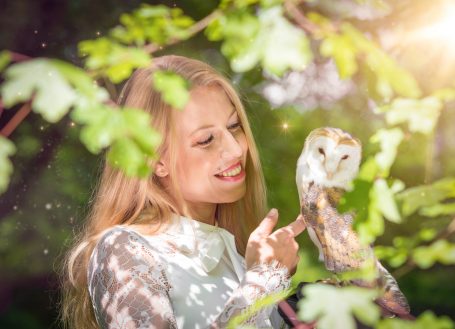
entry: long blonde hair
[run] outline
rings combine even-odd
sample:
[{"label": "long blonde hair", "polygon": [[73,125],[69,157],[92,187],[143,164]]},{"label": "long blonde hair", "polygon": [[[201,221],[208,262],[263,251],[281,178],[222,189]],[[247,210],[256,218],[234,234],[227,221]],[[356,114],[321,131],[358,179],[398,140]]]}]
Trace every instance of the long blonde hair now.
[{"label": "long blonde hair", "polygon": [[[88,290],[87,271],[90,256],[98,240],[106,230],[116,225],[150,224],[155,227],[168,221],[174,213],[179,213],[175,200],[164,189],[157,176],[153,174],[146,179],[131,178],[104,161],[104,167],[101,177],[91,200],[92,205],[86,220],[74,240],[72,248],[67,253],[61,268],[62,290],[62,299],[60,316],[66,328],[98,328]],[[151,75],[157,70],[167,70],[177,73],[187,80],[192,87],[217,84],[223,89],[236,109],[245,133],[249,149],[246,164],[246,192],[242,200],[229,204],[218,204],[217,209],[218,224],[232,233],[235,237],[238,251],[244,254],[248,236],[266,212],[266,190],[258,153],[251,131],[244,108],[237,93],[228,80],[206,63],[181,56],[169,55],[155,58],[150,67],[137,70],[126,83],[120,96],[118,103],[123,106],[138,108],[150,113],[152,117],[151,125],[163,136],[163,141],[157,151],[158,159],[165,151],[169,153],[171,185],[178,193],[178,184],[171,178],[175,177],[176,163],[174,121],[174,109],[162,101],[160,93],[154,90]],[[177,201],[182,201],[179,192]],[[183,215],[189,216],[184,208]]]}]

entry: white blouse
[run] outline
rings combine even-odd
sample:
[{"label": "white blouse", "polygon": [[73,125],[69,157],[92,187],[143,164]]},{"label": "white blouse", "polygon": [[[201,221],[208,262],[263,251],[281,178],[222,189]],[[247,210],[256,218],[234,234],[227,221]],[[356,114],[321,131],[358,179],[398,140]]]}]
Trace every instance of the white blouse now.
[{"label": "white blouse", "polygon": [[[143,235],[126,226],[118,225],[106,231],[97,244],[90,258],[88,270],[88,287],[97,321],[101,328],[117,329],[174,328],[224,328],[231,319],[265,296],[282,291],[290,286],[287,268],[273,264],[260,264],[246,271],[244,258],[236,252],[234,236],[224,229],[181,216],[175,215],[165,231],[155,235]],[[279,328],[285,325],[274,306],[263,309],[249,318],[246,324],[261,328]]]}]

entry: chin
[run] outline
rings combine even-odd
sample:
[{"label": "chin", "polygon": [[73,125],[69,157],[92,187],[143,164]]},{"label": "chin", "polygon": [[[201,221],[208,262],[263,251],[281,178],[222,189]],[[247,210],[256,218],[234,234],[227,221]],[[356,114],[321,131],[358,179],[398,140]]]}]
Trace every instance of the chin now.
[{"label": "chin", "polygon": [[240,200],[245,196],[246,192],[246,187],[245,187],[241,189],[241,190],[233,192],[226,196],[221,199],[223,200],[217,203],[232,203],[236,202]]}]

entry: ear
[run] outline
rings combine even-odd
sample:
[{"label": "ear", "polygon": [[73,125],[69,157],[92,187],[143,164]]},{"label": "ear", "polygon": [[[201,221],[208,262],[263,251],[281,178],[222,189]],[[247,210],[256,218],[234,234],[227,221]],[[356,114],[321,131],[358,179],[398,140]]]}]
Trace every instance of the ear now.
[{"label": "ear", "polygon": [[169,172],[167,166],[164,162],[160,160],[160,161],[157,162],[155,166],[155,171],[154,171],[157,176],[162,178],[168,176],[169,174]]}]

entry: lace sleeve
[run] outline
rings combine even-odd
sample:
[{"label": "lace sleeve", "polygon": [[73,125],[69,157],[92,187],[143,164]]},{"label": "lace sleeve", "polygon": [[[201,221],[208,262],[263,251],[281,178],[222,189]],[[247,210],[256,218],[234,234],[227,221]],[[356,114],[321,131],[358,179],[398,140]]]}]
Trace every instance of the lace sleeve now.
[{"label": "lace sleeve", "polygon": [[[287,268],[282,266],[277,261],[270,264],[260,264],[247,271],[245,276],[239,286],[228,301],[223,311],[217,318],[211,328],[225,328],[231,319],[247,310],[248,307],[252,305],[257,301],[269,295],[288,289],[290,284],[290,280]],[[252,325],[259,328],[270,327],[271,325],[269,321],[270,315],[276,306],[271,306],[262,309],[258,312],[246,320],[243,325]]]},{"label": "lace sleeve", "polygon": [[89,291],[98,324],[104,329],[113,329],[177,328],[175,318],[169,296],[170,285],[167,280],[163,266],[153,254],[151,250],[144,245],[139,236],[125,230],[114,229],[103,236],[95,248],[89,263],[88,276]]}]

